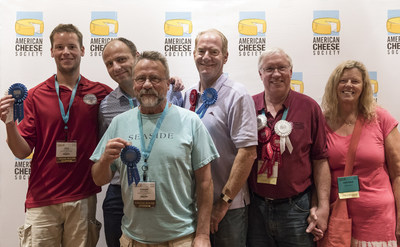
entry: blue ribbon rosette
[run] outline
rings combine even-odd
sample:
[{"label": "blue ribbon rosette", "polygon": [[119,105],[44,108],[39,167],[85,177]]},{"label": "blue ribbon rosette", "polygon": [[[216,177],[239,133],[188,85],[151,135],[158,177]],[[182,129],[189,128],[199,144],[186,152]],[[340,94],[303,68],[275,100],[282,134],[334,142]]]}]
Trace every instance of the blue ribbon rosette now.
[{"label": "blue ribbon rosette", "polygon": [[11,85],[8,91],[8,94],[13,95],[11,96],[15,99],[14,106],[14,121],[19,120],[17,121],[21,121],[24,117],[23,104],[23,102],[26,98],[28,94],[28,91],[25,85],[20,83],[16,83],[12,85]]},{"label": "blue ribbon rosette", "polygon": [[138,148],[134,146],[127,146],[121,151],[120,158],[121,156],[121,160],[126,166],[127,164],[127,171],[128,183],[130,186],[133,182],[134,179],[136,185],[140,182],[140,178],[138,170],[136,164],[140,161],[141,157],[141,154]]},{"label": "blue ribbon rosette", "polygon": [[201,96],[203,103],[200,107],[196,112],[199,116],[201,118],[203,117],[209,106],[214,104],[217,101],[218,95],[217,91],[213,88],[206,88]]}]

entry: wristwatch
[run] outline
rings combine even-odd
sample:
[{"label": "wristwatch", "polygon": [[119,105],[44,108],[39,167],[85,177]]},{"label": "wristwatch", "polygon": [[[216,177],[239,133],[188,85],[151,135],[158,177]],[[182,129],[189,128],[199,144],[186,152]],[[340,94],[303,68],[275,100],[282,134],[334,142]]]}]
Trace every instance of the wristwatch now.
[{"label": "wristwatch", "polygon": [[221,199],[229,204],[232,203],[232,199],[227,195],[223,193],[222,192],[220,196],[221,198]]}]

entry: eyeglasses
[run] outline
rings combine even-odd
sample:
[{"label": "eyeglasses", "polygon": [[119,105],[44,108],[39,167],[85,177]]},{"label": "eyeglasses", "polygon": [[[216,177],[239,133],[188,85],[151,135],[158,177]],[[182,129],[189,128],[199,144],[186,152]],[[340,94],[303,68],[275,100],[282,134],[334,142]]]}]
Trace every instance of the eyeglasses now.
[{"label": "eyeglasses", "polygon": [[134,79],[134,81],[138,84],[143,84],[148,80],[153,84],[157,84],[166,79],[164,78],[160,78],[156,76],[148,76],[150,77],[143,76],[139,76]]},{"label": "eyeglasses", "polygon": [[276,67],[270,67],[260,69],[267,73],[271,74],[275,72],[275,70],[278,70],[279,73],[286,73],[290,67],[288,66],[280,66]]}]

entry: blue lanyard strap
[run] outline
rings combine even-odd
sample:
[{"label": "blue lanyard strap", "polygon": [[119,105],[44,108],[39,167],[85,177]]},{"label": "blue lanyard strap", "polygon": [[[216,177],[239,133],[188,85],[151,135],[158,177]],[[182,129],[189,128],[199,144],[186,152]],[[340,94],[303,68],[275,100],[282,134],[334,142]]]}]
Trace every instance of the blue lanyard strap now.
[{"label": "blue lanyard strap", "polygon": [[132,110],[135,106],[133,102],[133,99],[129,97],[128,100],[131,108]]},{"label": "blue lanyard strap", "polygon": [[286,119],[288,112],[289,108],[290,107],[286,108],[283,114],[282,119],[282,120],[286,120]]},{"label": "blue lanyard strap", "polygon": [[168,111],[168,101],[160,117],[157,122],[148,146],[147,149],[145,146],[143,130],[143,126],[142,119],[140,111],[140,108],[138,111],[138,122],[140,134],[141,147],[141,151],[144,158],[144,164],[142,168],[144,172],[143,176],[143,180],[146,181],[146,171],[148,170],[148,166],[147,161],[150,155],[153,146],[161,125]]},{"label": "blue lanyard strap", "polygon": [[73,88],[71,96],[67,113],[65,113],[64,107],[62,102],[60,98],[59,88],[59,84],[57,80],[57,78],[55,78],[55,88],[57,93],[59,104],[60,110],[63,120],[65,124],[65,128],[63,129],[67,130],[68,129],[67,124],[69,120],[69,117],[70,109],[74,100],[76,93],[78,85],[81,79],[81,76],[79,76],[79,78],[74,88]]}]

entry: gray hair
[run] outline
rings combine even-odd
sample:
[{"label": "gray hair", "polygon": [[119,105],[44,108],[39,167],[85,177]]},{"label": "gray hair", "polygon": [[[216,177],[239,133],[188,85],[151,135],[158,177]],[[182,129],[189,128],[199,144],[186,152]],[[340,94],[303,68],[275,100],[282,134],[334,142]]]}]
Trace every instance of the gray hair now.
[{"label": "gray hair", "polygon": [[263,62],[264,58],[275,54],[279,54],[284,55],[289,63],[291,70],[293,67],[293,65],[291,57],[282,49],[280,48],[269,48],[261,54],[258,60],[258,70],[260,70]]},{"label": "gray hair", "polygon": [[166,72],[165,73],[166,79],[170,79],[169,70],[169,68],[167,60],[160,52],[154,51],[145,51],[141,53],[137,60],[136,64],[140,61],[144,59],[150,60],[153,61],[159,61],[164,67]]}]

